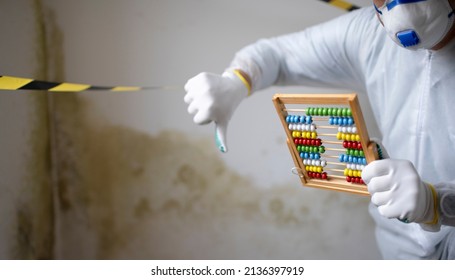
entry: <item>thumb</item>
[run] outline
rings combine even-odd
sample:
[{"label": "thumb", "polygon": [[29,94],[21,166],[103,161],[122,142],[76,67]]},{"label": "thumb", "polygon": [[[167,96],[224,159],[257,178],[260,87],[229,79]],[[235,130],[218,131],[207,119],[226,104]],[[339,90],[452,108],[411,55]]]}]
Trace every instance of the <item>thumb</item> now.
[{"label": "thumb", "polygon": [[228,150],[226,142],[227,131],[228,121],[222,121],[218,122],[215,122],[215,141],[218,148],[221,152],[226,153]]}]

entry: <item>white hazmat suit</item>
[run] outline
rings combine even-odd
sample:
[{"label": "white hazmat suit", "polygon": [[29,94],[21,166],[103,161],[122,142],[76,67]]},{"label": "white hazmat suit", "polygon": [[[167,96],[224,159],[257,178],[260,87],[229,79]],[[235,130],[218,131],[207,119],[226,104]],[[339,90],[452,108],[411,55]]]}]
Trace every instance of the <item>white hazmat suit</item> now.
[{"label": "white hazmat suit", "polygon": [[[382,136],[382,143],[392,159],[403,159],[412,162],[423,181],[433,184],[438,194],[439,211],[441,228],[434,232],[425,230],[417,223],[406,224],[394,219],[389,219],[382,216],[374,205],[370,205],[370,212],[377,225],[376,238],[383,257],[387,259],[455,259],[455,215],[455,123],[452,114],[455,110],[455,39],[439,51],[423,50],[411,51],[399,46],[390,39],[383,27],[379,23],[373,7],[367,7],[297,33],[261,40],[240,50],[236,55],[229,69],[241,69],[251,78],[252,92],[274,85],[297,85],[344,88],[367,95]],[[191,103],[195,97],[185,97],[187,103]],[[194,113],[198,110],[189,108],[190,113]],[[191,84],[186,87],[187,91],[191,90]]]}]

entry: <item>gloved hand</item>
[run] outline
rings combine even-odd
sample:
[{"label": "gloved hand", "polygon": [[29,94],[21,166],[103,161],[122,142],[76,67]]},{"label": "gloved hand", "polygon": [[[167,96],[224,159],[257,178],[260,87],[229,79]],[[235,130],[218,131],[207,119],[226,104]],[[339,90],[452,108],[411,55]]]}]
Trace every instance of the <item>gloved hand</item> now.
[{"label": "gloved hand", "polygon": [[405,222],[430,223],[435,223],[434,219],[436,214],[434,207],[434,196],[436,196],[433,186],[426,183],[421,180],[419,175],[411,162],[406,160],[385,159],[375,161],[367,165],[362,172],[362,178],[367,185],[371,196],[371,202],[378,207],[379,213],[388,218],[397,218]]},{"label": "gloved hand", "polygon": [[215,131],[215,136],[218,148],[223,152],[227,152],[226,136],[228,123],[232,116],[235,110],[241,102],[249,93],[249,89],[237,74],[231,71],[226,71],[221,75],[209,73],[201,73],[194,77],[188,80],[185,86],[186,93],[184,100],[188,105],[188,113],[194,115],[193,121],[197,124],[206,124],[214,121],[216,126]]}]

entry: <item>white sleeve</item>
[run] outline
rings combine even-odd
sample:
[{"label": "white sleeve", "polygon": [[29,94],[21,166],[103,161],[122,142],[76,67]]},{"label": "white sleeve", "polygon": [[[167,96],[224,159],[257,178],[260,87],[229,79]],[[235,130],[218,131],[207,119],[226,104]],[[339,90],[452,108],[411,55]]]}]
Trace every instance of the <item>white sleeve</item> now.
[{"label": "white sleeve", "polygon": [[254,91],[274,85],[291,85],[324,86],[360,90],[364,90],[364,80],[363,67],[370,56],[368,55],[374,34],[379,24],[373,9],[369,7],[355,11],[319,25],[308,28],[300,32],[268,39],[263,39],[240,50],[235,56],[229,68],[241,69],[251,76]]}]

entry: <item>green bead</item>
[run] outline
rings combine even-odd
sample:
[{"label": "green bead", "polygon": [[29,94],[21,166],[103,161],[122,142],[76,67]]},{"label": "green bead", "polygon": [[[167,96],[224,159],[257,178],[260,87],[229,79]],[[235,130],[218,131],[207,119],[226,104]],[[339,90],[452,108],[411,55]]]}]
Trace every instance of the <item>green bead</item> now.
[{"label": "green bead", "polygon": [[323,108],[322,112],[323,116],[327,116],[327,114],[328,108]]},{"label": "green bead", "polygon": [[359,155],[359,151],[358,150],[354,150],[354,156],[358,157]]},{"label": "green bead", "polygon": [[317,114],[319,116],[323,115],[322,114],[322,108],[320,107],[318,107]]},{"label": "green bead", "polygon": [[311,107],[310,106],[307,110],[307,115],[311,115],[309,116],[313,115],[313,108]]},{"label": "green bead", "polygon": [[347,108],[347,116],[351,116],[350,117],[352,116],[352,112],[350,108]]},{"label": "green bead", "polygon": [[342,116],[345,117],[347,116],[347,112],[346,108],[343,108],[342,111]]},{"label": "green bead", "polygon": [[324,146],[320,146],[318,147],[319,153],[324,153],[325,151],[325,147]]},{"label": "green bead", "polygon": [[359,156],[364,157],[365,157],[364,151],[362,150],[359,151]]}]

